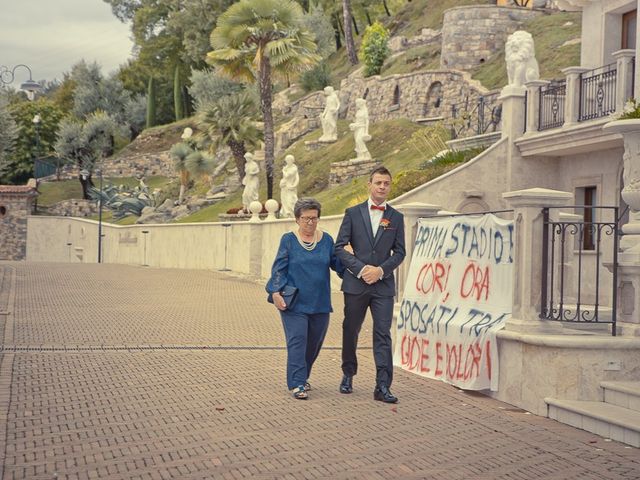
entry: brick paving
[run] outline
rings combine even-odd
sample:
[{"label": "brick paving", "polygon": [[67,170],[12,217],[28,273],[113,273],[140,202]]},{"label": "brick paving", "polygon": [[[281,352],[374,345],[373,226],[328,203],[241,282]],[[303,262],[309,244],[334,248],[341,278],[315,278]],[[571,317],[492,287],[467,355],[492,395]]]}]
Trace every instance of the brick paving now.
[{"label": "brick paving", "polygon": [[0,263],[0,466],[3,479],[361,479],[514,479],[587,480],[640,478],[640,450],[525,412],[474,392],[463,392],[451,386],[397,370],[393,390],[401,399],[395,407],[372,401],[374,368],[371,356],[369,322],[362,336],[361,366],[353,395],[339,395],[341,298],[336,293],[330,332],[311,378],[313,389],[307,402],[292,400],[284,384],[285,352],[280,322],[274,308],[266,303],[263,286],[253,280],[207,271],[172,270],[110,265]]}]

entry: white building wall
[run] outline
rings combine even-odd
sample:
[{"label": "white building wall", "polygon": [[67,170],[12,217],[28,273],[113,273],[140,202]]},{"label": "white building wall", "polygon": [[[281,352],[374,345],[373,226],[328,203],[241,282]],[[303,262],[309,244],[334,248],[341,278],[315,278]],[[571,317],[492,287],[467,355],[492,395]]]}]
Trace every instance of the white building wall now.
[{"label": "white building wall", "polygon": [[581,66],[588,68],[595,68],[615,62],[611,54],[621,48],[622,20],[623,14],[637,8],[637,0],[607,0],[605,1],[594,1],[585,6],[582,11],[582,31],[590,34],[582,36],[581,57]]}]

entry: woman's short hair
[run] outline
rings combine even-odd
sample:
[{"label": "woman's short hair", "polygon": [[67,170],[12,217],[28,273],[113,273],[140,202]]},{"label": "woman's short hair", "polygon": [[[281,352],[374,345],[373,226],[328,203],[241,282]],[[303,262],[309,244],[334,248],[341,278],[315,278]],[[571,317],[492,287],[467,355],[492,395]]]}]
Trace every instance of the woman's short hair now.
[{"label": "woman's short hair", "polygon": [[321,214],[321,205],[316,199],[309,197],[301,198],[296,201],[294,208],[294,215],[296,219],[300,218],[303,210],[317,210],[319,218]]}]

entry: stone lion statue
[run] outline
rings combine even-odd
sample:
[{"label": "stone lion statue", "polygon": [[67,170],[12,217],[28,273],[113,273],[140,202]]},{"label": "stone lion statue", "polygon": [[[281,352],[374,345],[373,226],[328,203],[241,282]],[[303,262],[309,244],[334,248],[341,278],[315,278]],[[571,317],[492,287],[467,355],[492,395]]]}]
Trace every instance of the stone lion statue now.
[{"label": "stone lion statue", "polygon": [[539,70],[537,61],[535,57],[534,42],[531,34],[523,30],[519,30],[510,35],[507,39],[505,47],[505,54],[509,85],[518,86],[523,86],[527,81],[539,80]]}]

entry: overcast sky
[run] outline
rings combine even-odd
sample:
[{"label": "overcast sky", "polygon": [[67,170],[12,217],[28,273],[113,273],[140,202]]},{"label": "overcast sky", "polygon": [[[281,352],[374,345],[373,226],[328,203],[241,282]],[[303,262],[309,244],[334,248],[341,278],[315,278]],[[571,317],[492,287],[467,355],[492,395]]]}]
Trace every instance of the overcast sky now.
[{"label": "overcast sky", "polygon": [[[63,72],[68,72],[74,64],[83,59],[88,62],[95,61],[102,66],[104,76],[115,70],[131,56],[130,26],[120,22],[111,12],[111,7],[101,0],[0,0],[0,64],[11,68],[19,64],[29,65],[35,81],[61,79]],[[28,71],[22,67],[15,70],[14,87],[28,79]]]}]

